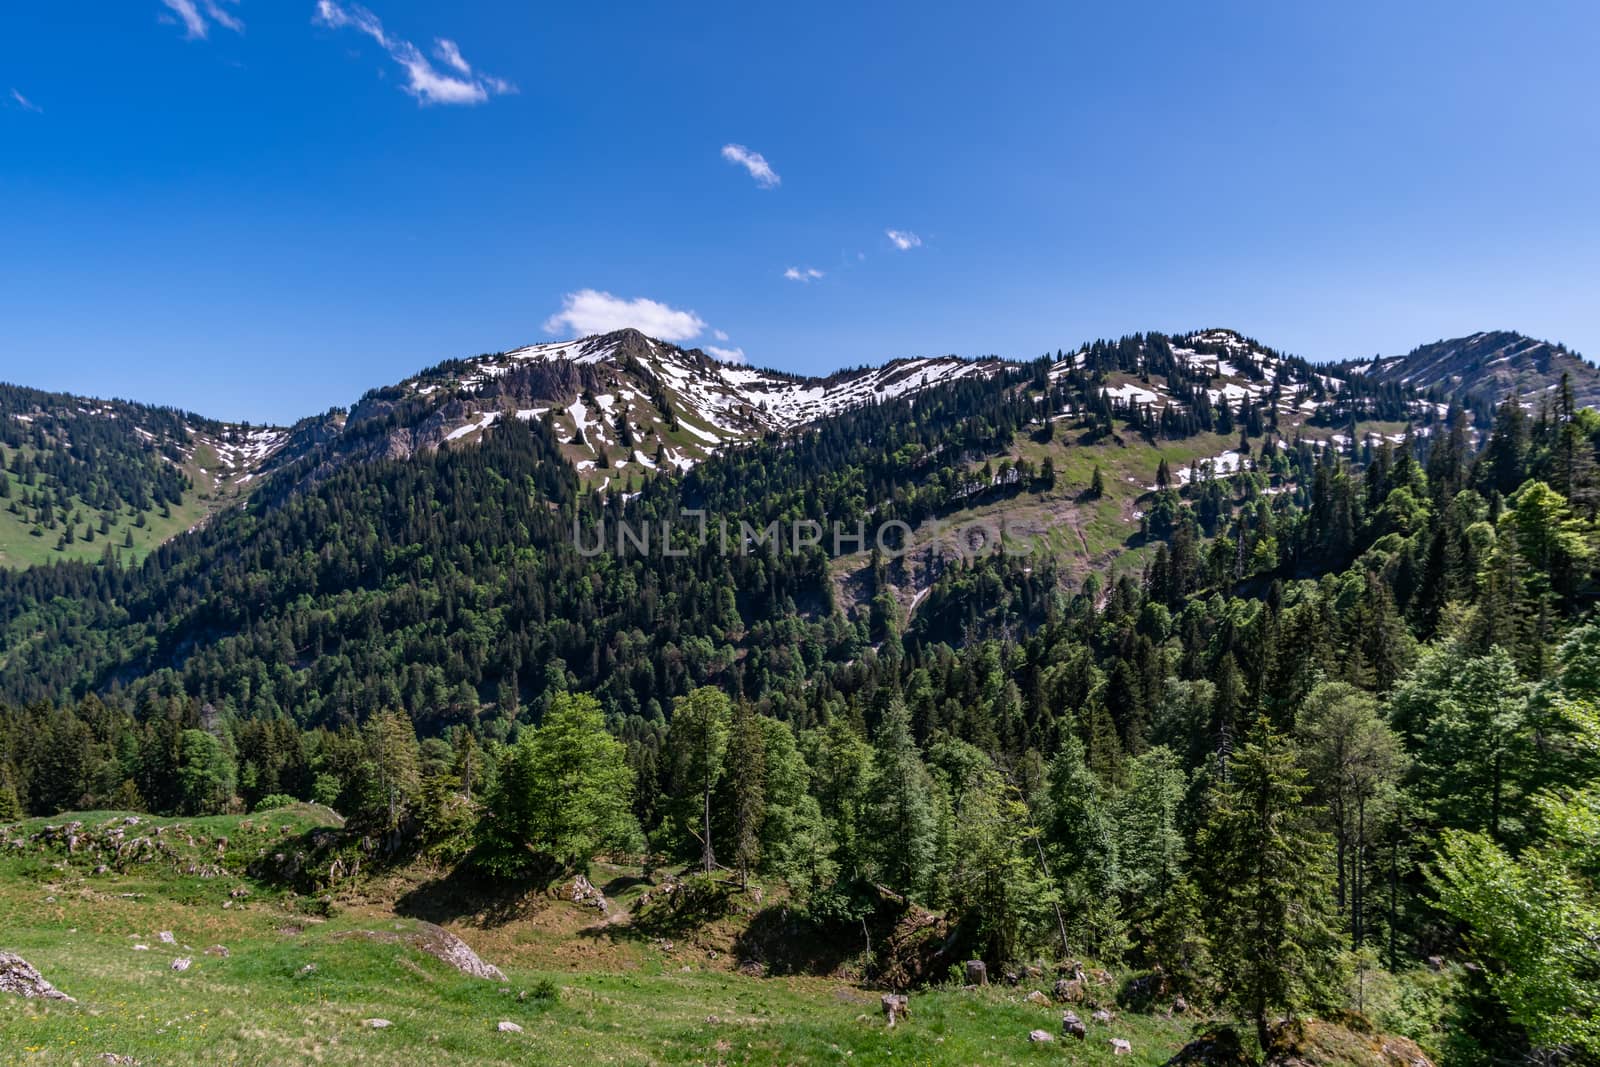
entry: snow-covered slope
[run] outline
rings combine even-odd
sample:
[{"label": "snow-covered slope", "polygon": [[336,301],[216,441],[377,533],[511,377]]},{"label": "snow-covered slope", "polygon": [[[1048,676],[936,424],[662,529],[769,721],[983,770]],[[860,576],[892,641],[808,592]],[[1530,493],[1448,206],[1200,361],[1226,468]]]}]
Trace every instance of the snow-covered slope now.
[{"label": "snow-covered slope", "polygon": [[725,445],[774,433],[785,434],[854,407],[895,399],[966,377],[987,377],[1011,366],[995,359],[973,361],[947,357],[896,360],[883,366],[840,372],[825,378],[808,378],[720,362],[697,349],[685,349],[627,330],[575,340],[537,344],[464,360],[450,361],[367,397],[350,415],[351,424],[424,400],[429,413],[406,433],[391,434],[389,455],[471,441],[502,418],[547,419],[581,472],[605,468],[613,481],[623,482],[638,469],[686,469]]},{"label": "snow-covered slope", "polygon": [[1421,346],[1404,355],[1344,364],[1345,372],[1403,384],[1422,391],[1437,389],[1448,398],[1463,401],[1473,397],[1494,403],[1515,394],[1526,407],[1534,408],[1554,397],[1564,373],[1568,376],[1577,406],[1600,406],[1600,370],[1566,347],[1508,331],[1489,331]]}]

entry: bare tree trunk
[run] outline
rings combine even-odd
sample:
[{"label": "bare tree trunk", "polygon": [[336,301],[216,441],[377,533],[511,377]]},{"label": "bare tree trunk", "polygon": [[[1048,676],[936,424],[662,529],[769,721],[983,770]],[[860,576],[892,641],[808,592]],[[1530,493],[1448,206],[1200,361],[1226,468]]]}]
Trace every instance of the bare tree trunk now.
[{"label": "bare tree trunk", "polygon": [[704,827],[703,850],[703,862],[705,873],[712,873],[716,865],[711,836],[711,791],[708,786],[704,794]]},{"label": "bare tree trunk", "polygon": [[[1071,955],[1070,947],[1059,900],[1055,900],[1053,905],[1058,924],[1058,928],[1063,950],[1064,957]],[[1041,870],[1048,882],[1054,887],[1053,880],[1048,869],[1045,856],[1039,836],[1035,834],[1034,839],[1038,853]]]}]

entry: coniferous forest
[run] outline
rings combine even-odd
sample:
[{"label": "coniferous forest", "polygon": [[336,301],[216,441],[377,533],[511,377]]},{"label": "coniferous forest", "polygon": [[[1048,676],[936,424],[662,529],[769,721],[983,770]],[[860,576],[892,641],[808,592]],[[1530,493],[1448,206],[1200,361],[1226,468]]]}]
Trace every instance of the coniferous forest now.
[{"label": "coniferous forest", "polygon": [[[136,565],[68,561],[0,574],[0,822],[91,809],[199,816],[317,802],[349,820],[339,845],[374,869],[423,856],[491,883],[545,883],[618,855],[784,890],[781,941],[851,940],[909,908],[941,917],[946,949],[920,970],[882,945],[867,951],[866,977],[894,988],[946,980],[949,965],[971,957],[997,972],[1043,961],[1084,960],[1127,974],[1130,1003],[1162,996],[1234,1020],[1265,1049],[1278,1019],[1356,1012],[1459,1063],[1600,1057],[1600,624],[1591,619],[1600,571],[1600,415],[1571,401],[1419,406],[1415,392],[1279,363],[1315,388],[1316,422],[1406,419],[1404,435],[1336,448],[1279,425],[1280,390],[1216,407],[1159,334],[1090,346],[1059,375],[1057,359],[850,410],[791,436],[770,434],[624,492],[598,493],[578,476],[548,418],[504,421],[471,445],[333,467],[315,455]],[[911,613],[893,596],[919,552],[869,552],[858,585],[841,585],[830,545],[719,547],[678,527],[678,552],[581,552],[619,523],[670,522],[686,509],[750,523],[897,521],[912,531],[973,506],[1057,487],[1053,462],[995,461],[1020,441],[1052,440],[1109,462],[1128,441],[1180,442],[1200,432],[1240,436],[1238,469],[1177,479],[1163,457],[1126,536],[1141,565],[1111,577],[1066,573],[1049,554],[988,551],[922,568],[928,586]],[[86,498],[180,497],[186,487],[105,447],[56,474]],[[1117,404],[1102,386],[1110,372],[1162,379],[1177,405]],[[27,474],[44,450],[8,429],[9,468]],[[298,875],[309,893],[338,882],[343,866]],[[1098,458],[1085,498],[1109,491]],[[768,967],[806,969],[768,946]]]}]

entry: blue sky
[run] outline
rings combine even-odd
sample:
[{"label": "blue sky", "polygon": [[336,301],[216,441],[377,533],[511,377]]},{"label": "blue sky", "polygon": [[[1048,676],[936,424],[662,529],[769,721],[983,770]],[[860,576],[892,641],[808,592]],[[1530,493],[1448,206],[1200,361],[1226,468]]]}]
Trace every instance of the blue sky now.
[{"label": "blue sky", "polygon": [[450,5],[372,0],[370,9],[318,0],[97,0],[8,4],[0,15],[0,379],[179,405],[224,418],[283,421],[338,405],[441,359],[512,347],[622,316],[772,366],[809,373],[918,353],[1025,356],[1127,331],[1229,325],[1314,360],[1405,351],[1420,342],[1492,328],[1516,328],[1600,356],[1600,102],[1593,73],[1600,19],[1594,4],[1414,4],[742,3],[553,5],[465,0]]}]

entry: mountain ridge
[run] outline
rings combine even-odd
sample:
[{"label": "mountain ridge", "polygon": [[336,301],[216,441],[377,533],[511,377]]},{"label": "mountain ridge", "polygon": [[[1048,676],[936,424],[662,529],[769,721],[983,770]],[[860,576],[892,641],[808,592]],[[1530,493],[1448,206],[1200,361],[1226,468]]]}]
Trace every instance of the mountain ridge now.
[{"label": "mountain ridge", "polygon": [[1513,394],[1525,407],[1536,408],[1559,388],[1564,374],[1569,380],[1577,407],[1600,406],[1600,368],[1563,344],[1540,340],[1515,331],[1492,330],[1417,346],[1405,355],[1341,362],[1338,366],[1350,373],[1407,385],[1425,392],[1437,391],[1449,401],[1469,406],[1475,401],[1493,406]]}]

